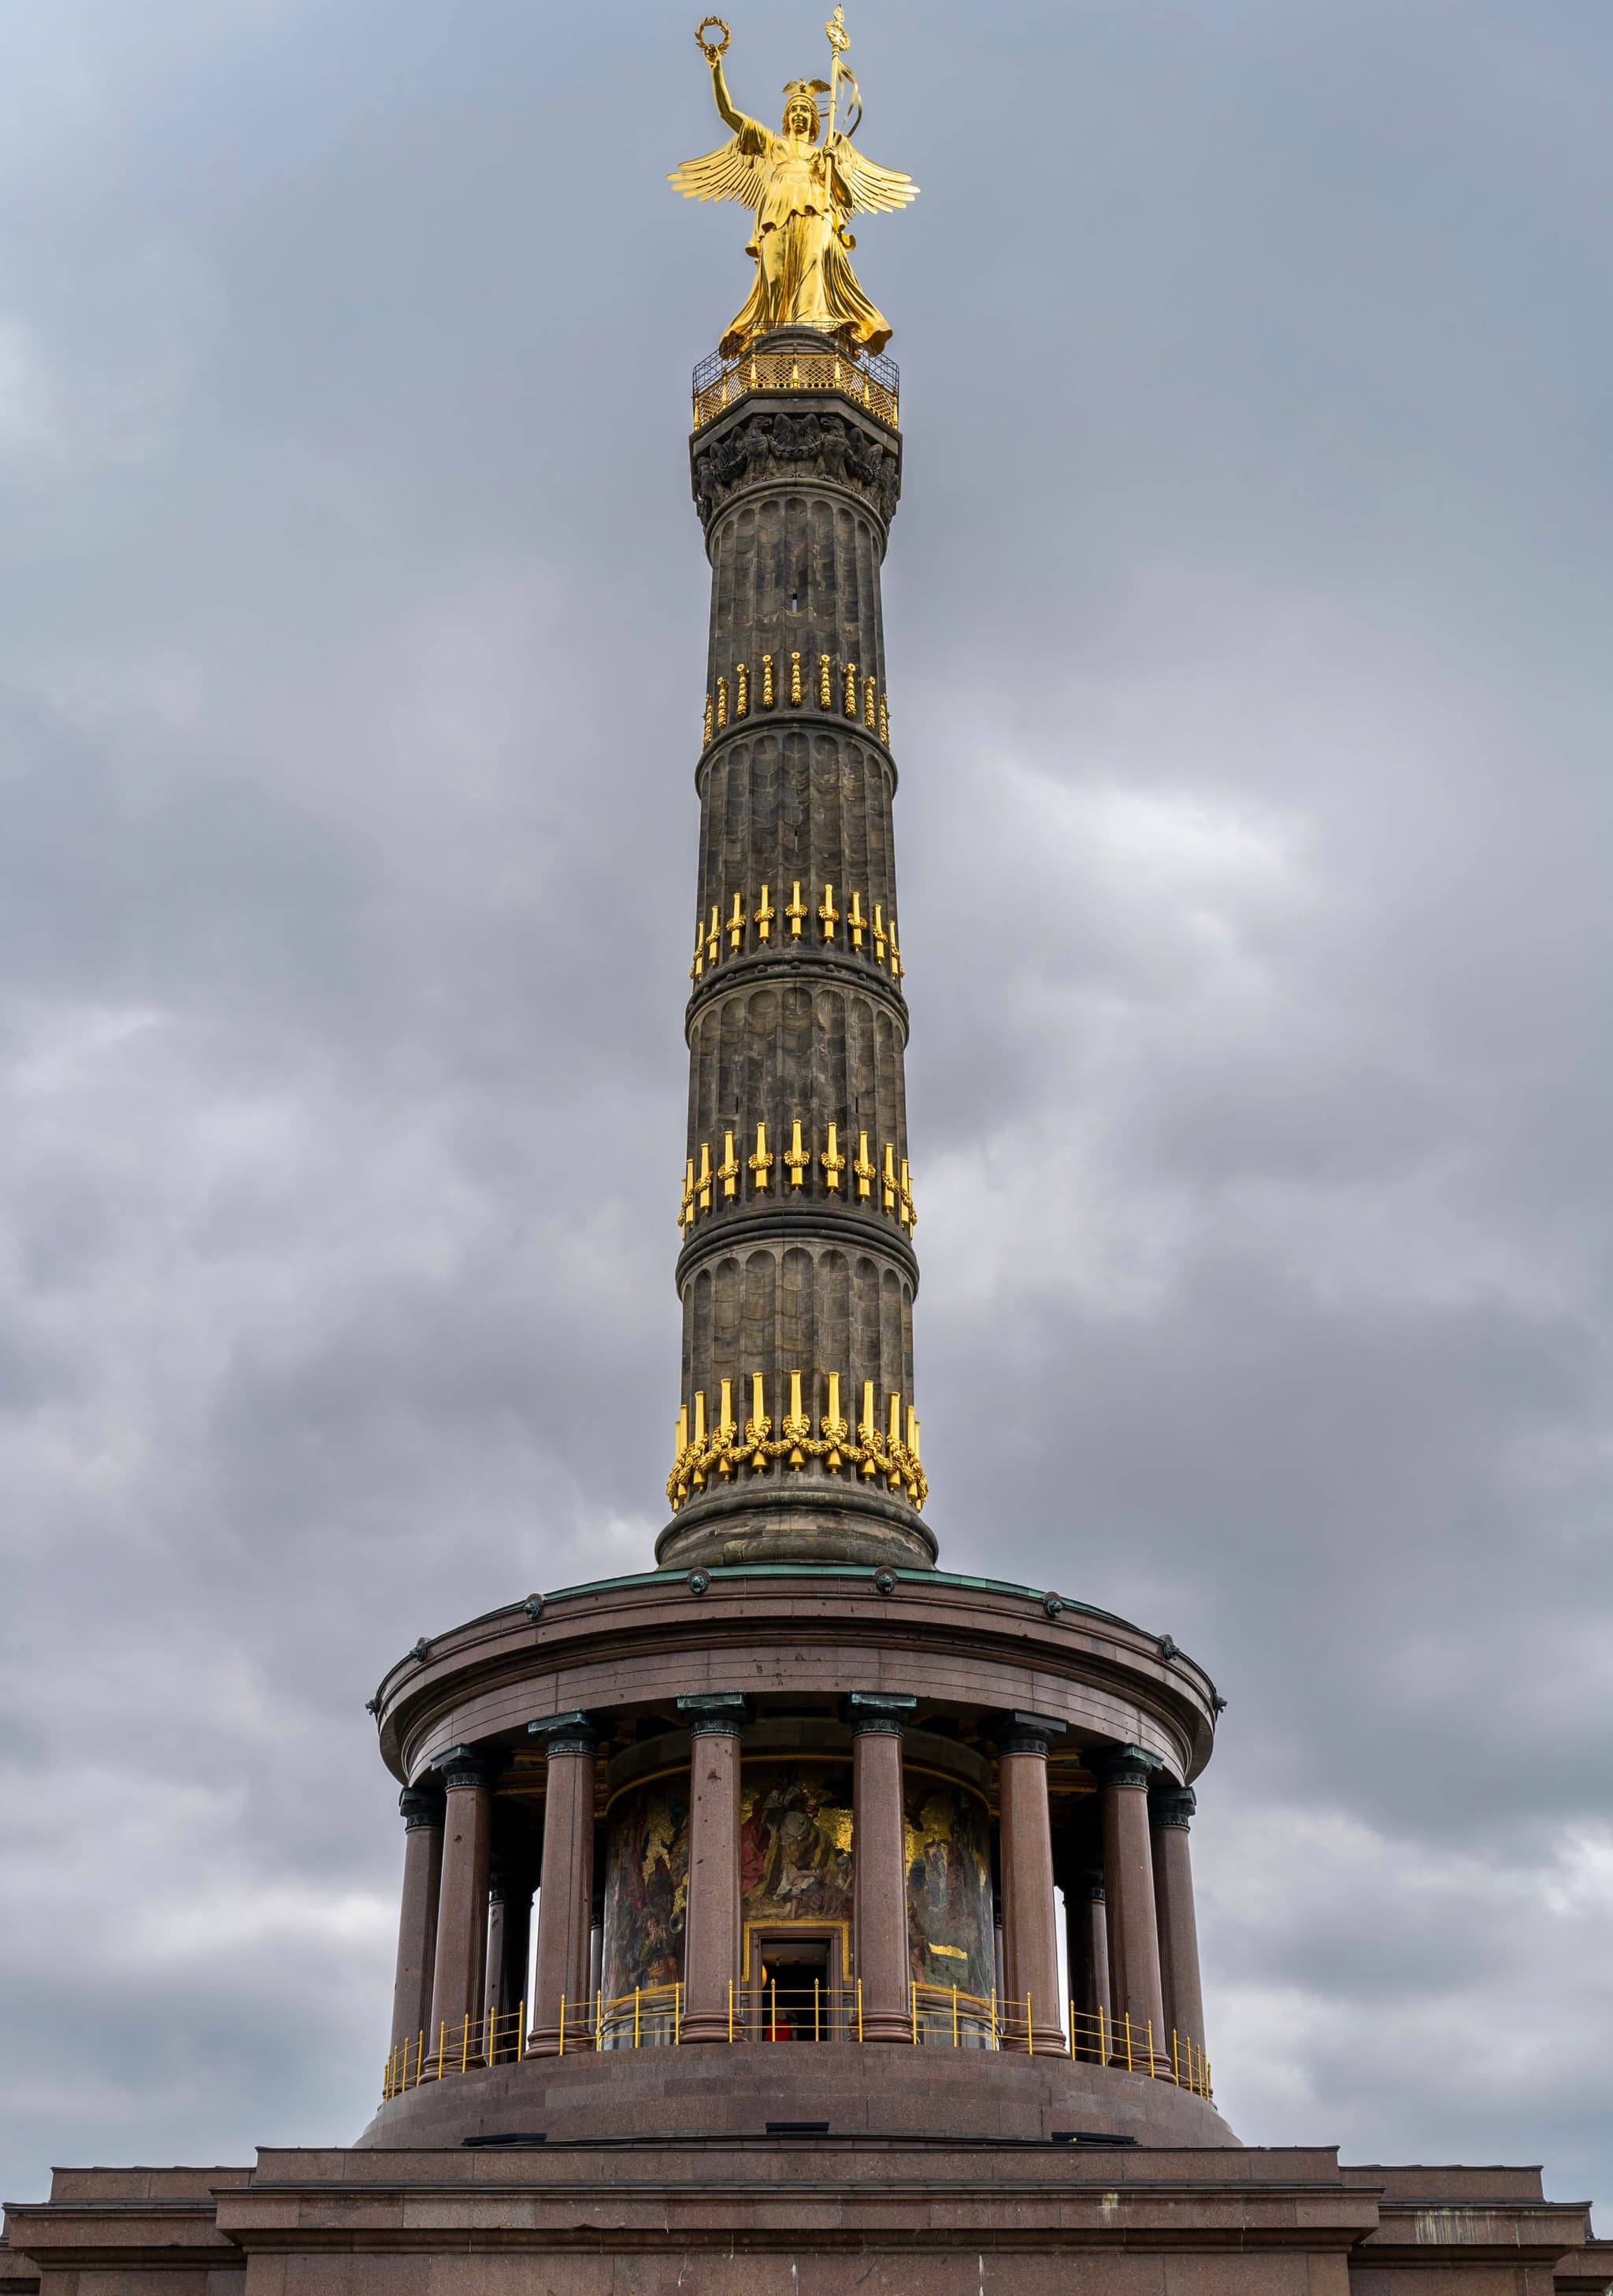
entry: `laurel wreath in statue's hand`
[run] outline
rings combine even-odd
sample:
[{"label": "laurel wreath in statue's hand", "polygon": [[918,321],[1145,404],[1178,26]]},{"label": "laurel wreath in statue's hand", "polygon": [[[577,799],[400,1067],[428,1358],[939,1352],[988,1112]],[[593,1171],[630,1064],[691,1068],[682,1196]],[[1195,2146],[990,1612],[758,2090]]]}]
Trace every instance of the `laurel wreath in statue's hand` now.
[{"label": "laurel wreath in statue's hand", "polygon": [[[715,64],[727,50],[731,37],[730,26],[723,20],[715,16],[707,16],[696,29],[695,37],[708,64]],[[721,41],[708,42],[705,37],[709,28],[715,27],[722,33]]]}]

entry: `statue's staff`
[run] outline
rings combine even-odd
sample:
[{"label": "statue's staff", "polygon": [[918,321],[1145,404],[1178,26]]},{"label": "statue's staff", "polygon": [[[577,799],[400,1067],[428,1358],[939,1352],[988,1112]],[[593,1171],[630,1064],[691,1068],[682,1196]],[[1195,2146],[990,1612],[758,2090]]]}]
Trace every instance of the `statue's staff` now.
[{"label": "statue's staff", "polygon": [[845,133],[853,133],[861,116],[861,98],[855,73],[842,60],[849,46],[849,37],[844,26],[843,0],[823,27],[831,49],[831,73],[825,148],[831,143],[835,129],[839,86],[842,75],[849,82],[857,113]]}]

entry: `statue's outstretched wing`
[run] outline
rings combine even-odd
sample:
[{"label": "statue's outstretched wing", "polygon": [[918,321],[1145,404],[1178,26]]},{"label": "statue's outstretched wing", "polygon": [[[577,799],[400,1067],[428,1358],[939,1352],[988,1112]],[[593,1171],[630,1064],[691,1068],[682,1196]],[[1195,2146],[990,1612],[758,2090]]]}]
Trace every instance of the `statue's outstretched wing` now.
[{"label": "statue's outstretched wing", "polygon": [[849,139],[838,134],[834,139],[833,158],[836,171],[852,209],[863,212],[895,210],[906,206],[918,195],[919,188],[907,174],[883,167],[867,159]]},{"label": "statue's outstretched wing", "polygon": [[767,185],[767,173],[758,156],[742,150],[741,135],[737,135],[719,149],[684,163],[667,177],[684,196],[704,201],[733,201],[755,209],[761,205]]}]

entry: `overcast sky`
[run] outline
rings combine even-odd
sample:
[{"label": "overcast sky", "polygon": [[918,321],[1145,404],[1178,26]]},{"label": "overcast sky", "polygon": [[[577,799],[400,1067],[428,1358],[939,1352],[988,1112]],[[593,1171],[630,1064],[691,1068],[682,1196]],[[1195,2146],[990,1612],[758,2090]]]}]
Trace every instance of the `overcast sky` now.
[{"label": "overcast sky", "polygon": [[[919,1398],[944,1562],[1054,1587],[1175,1635],[1230,1697],[1195,1830],[1212,2053],[1224,2112],[1249,2141],[1340,2144],[1355,2160],[1546,2161],[1552,2196],[1613,2200],[1609,1108],[1613,10],[1583,0],[854,0],[867,152],[917,176],[922,199],[864,230],[856,262],[903,363],[907,491],[886,570],[920,1227]],[[686,478],[687,379],[747,291],[743,214],[680,202],[665,172],[720,140],[687,6],[468,0],[4,0],[0,22],[0,1506],[7,1556],[0,1630],[0,2194],[37,2197],[52,2161],[250,2161],[255,2143],[345,2142],[369,2117],[386,2038],[402,1833],[363,1701],[413,1638],[526,1592],[650,1564],[676,1404],[675,1257],[707,573]],[[729,0],[734,95],[764,116],[826,53],[810,0]]]}]

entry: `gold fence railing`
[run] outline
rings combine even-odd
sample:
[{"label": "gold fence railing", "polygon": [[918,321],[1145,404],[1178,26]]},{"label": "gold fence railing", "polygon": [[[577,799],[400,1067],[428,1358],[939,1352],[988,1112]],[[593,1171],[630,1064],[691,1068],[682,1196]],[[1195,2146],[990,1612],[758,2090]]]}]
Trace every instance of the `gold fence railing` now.
[{"label": "gold fence railing", "polygon": [[[864,2035],[861,1980],[838,1986],[815,1981],[811,1988],[729,1985],[727,2005],[728,2042],[861,2042]],[[1157,2034],[1151,2021],[1078,2011],[1073,2000],[1066,2005],[1069,2052],[1077,2061],[1168,2081],[1208,2100],[1212,2096],[1211,2067],[1197,2040],[1172,2030]],[[684,1988],[675,1982],[574,2002],[561,1996],[556,2039],[558,2055],[682,2046]],[[528,2039],[526,2004],[515,2010],[423,2031],[392,2050],[383,2070],[383,2097],[388,2100],[425,2082],[520,2061]],[[1025,2054],[1039,2053],[1033,2000],[972,1995],[957,1988],[914,1983],[910,1988],[909,2019],[912,2045]]]},{"label": "gold fence railing", "polygon": [[867,412],[894,429],[898,425],[900,381],[894,361],[855,357],[831,338],[825,336],[821,348],[796,343],[778,350],[749,349],[731,362],[714,354],[695,368],[693,381],[693,426],[696,430],[745,397],[756,392],[837,391],[852,398]]}]

